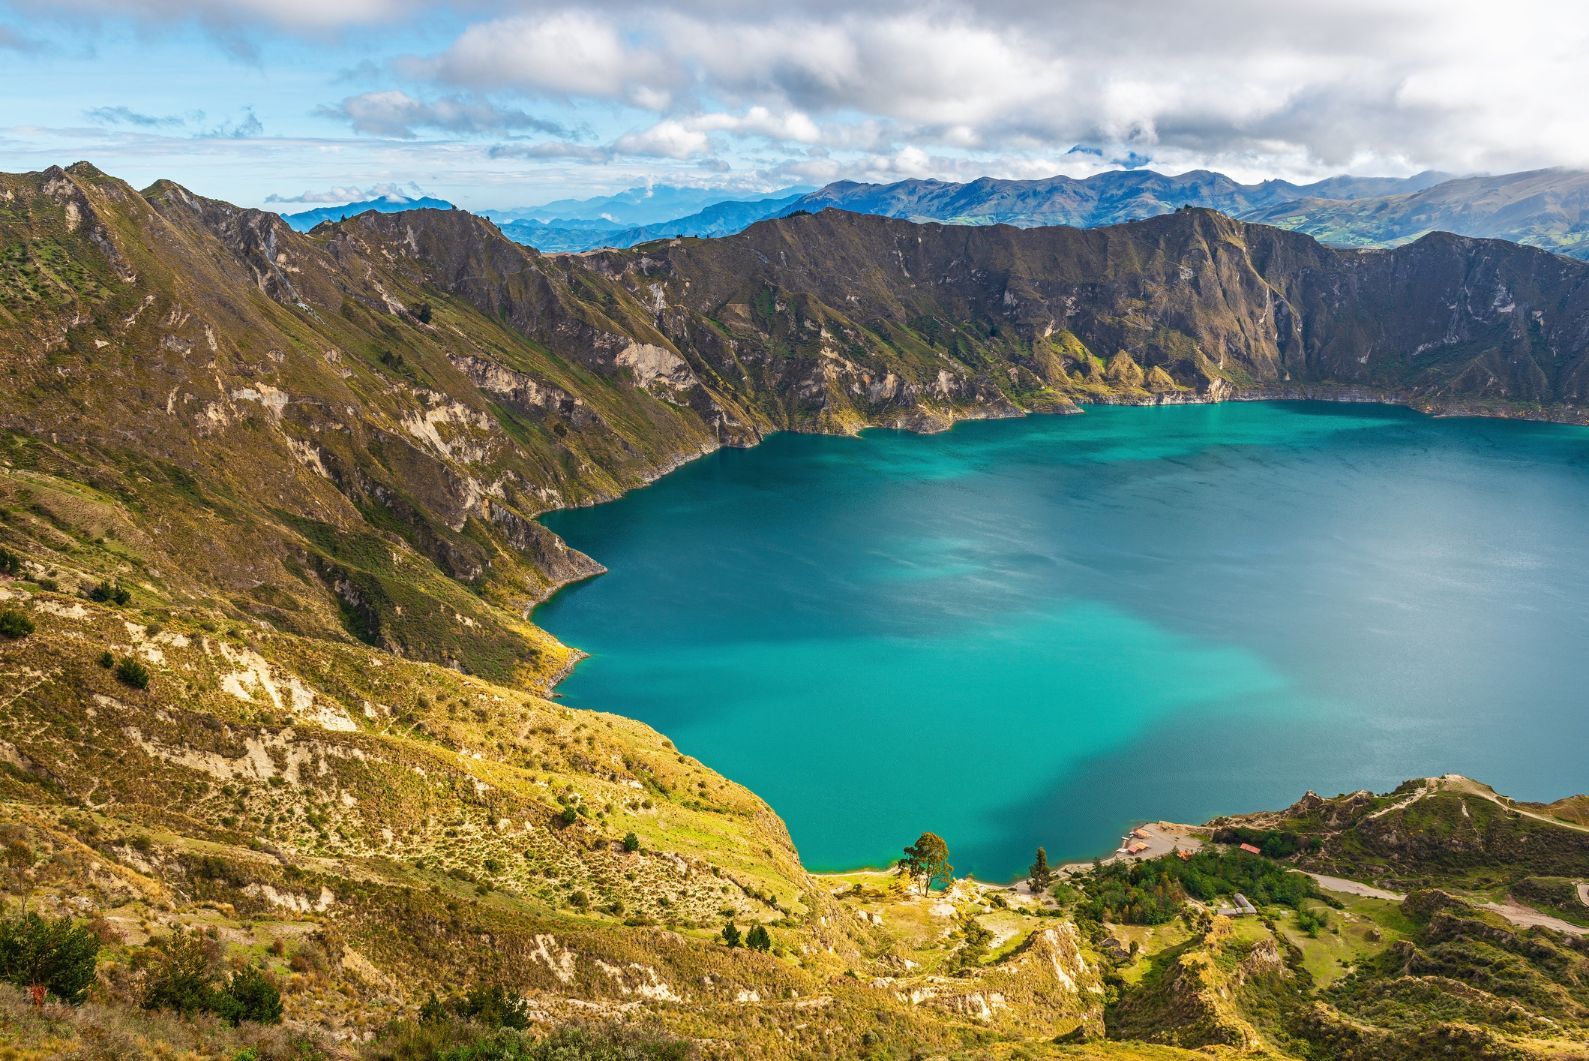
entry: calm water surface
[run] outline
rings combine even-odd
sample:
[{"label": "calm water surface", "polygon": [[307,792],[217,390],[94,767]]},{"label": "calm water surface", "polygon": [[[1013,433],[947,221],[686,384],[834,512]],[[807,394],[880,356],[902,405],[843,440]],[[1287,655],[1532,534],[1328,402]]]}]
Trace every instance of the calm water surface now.
[{"label": "calm water surface", "polygon": [[762,795],[785,818],[806,864],[817,871],[884,863],[925,828],[946,836],[958,869],[993,879],[1016,875],[1040,843],[1056,858],[1103,854],[1131,821],[1280,807],[1303,793],[1389,787],[1407,777],[1456,770],[1520,798],[1550,799],[1589,788],[1589,429],[1477,420],[1431,420],[1393,407],[1269,403],[1159,408],[1096,408],[1079,416],[968,423],[935,437],[876,430],[856,439],[779,434],[752,451],[720,451],[610,505],[549,515],[545,523],[611,572],[558,594],[535,618],[564,641],[592,653],[560,688],[569,704],[639,717],[704,762]]}]

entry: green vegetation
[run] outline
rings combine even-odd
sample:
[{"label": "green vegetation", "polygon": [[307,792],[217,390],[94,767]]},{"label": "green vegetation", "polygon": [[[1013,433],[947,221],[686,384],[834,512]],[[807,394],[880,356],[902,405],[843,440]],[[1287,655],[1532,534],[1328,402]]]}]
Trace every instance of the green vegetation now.
[{"label": "green vegetation", "polygon": [[898,866],[907,877],[919,883],[923,894],[927,893],[935,883],[942,881],[947,883],[953,880],[953,868],[950,864],[948,846],[942,838],[931,832],[921,834],[915,843],[906,847],[903,856],[898,862]]},{"label": "green vegetation", "polygon": [[23,638],[33,633],[35,629],[35,624],[25,613],[15,609],[7,608],[0,611],[0,637],[14,640]]},{"label": "green vegetation", "polygon": [[101,581],[86,591],[86,596],[91,600],[103,603],[113,603],[117,605],[126,605],[131,600],[131,593],[119,583],[113,583]]},{"label": "green vegetation", "polygon": [[141,661],[133,657],[125,657],[118,662],[115,668],[115,675],[119,681],[132,688],[141,690],[147,688],[151,679],[151,675],[147,666]]},{"label": "green vegetation", "polygon": [[1037,847],[1034,861],[1029,870],[1028,877],[1032,890],[1040,892],[1048,889],[1052,881],[1053,871],[1049,865],[1045,847]]},{"label": "green vegetation", "polygon": [[281,1022],[283,1010],[279,987],[257,967],[246,966],[225,976],[221,950],[214,939],[181,929],[151,945],[146,960],[149,968],[141,1002],[146,1009],[169,1010],[186,1015],[212,1013],[234,1025],[246,1022],[272,1024]]},{"label": "green vegetation", "polygon": [[69,1004],[82,1004],[94,979],[100,940],[86,927],[67,917],[47,919],[31,911],[0,919],[0,979],[19,987],[44,991]]},{"label": "green vegetation", "polygon": [[[1285,890],[1270,859],[1152,864],[1043,888],[1030,895],[952,881],[947,844],[923,833],[893,874],[847,874],[844,887],[807,875],[773,811],[640,724],[546,698],[574,656],[524,617],[551,589],[597,570],[534,522],[539,511],[612,497],[713,446],[749,444],[775,429],[854,431],[875,423],[936,427],[967,416],[1288,386],[1328,389],[1370,325],[1382,352],[1446,343],[1415,362],[1379,353],[1365,370],[1384,392],[1464,400],[1509,355],[1510,323],[1464,318],[1452,343],[1443,308],[1478,259],[1456,244],[1346,262],[1304,241],[1196,211],[1120,231],[1108,257],[1077,233],[910,229],[924,261],[964,263],[930,291],[896,269],[898,222],[826,213],[763,226],[743,238],[573,259],[526,254],[462,212],[359,218],[311,237],[163,183],[140,193],[86,166],[0,178],[0,321],[9,427],[0,436],[0,578],[30,578],[5,603],[35,627],[5,644],[0,700],[0,893],[40,914],[8,918],[0,935],[0,1052],[17,1056],[599,1058],[767,1057],[1042,1056],[1178,1058],[1167,1028],[1217,1048],[1293,1057],[1505,1056],[1466,1047],[1493,1031],[1524,1055],[1573,1057],[1589,1036],[1582,946],[1542,930],[1519,931],[1463,900],[1347,901],[1339,911]],[[1410,791],[1263,818],[1263,851],[1361,881],[1443,881],[1473,898],[1556,898],[1586,862],[1579,835],[1474,791],[1445,791],[1392,810]],[[1543,314],[1529,339],[1540,361],[1492,411],[1551,415],[1580,368],[1578,283],[1491,246],[1482,265]],[[1373,303],[1288,301],[1304,347],[1279,358],[1265,315],[1303,284],[1371,292],[1404,278],[1406,310],[1386,318]],[[1262,918],[1099,923],[1238,889],[1267,907]],[[649,380],[613,361],[638,347],[684,366]],[[1033,330],[1053,299],[1082,300],[1070,332]],[[31,1004],[36,987],[75,1006]],[[112,676],[144,695],[107,695]]]},{"label": "green vegetation", "polygon": [[1305,851],[1310,852],[1317,851],[1322,844],[1317,837],[1305,836],[1293,831],[1281,829],[1260,829],[1244,827],[1224,827],[1214,831],[1212,838],[1216,843],[1233,845],[1248,844],[1259,848],[1264,856],[1273,859],[1286,859]]},{"label": "green vegetation", "polygon": [[441,1001],[432,993],[421,1008],[419,1020],[423,1024],[442,1023],[451,1020],[465,1021],[491,1028],[523,1029],[530,1026],[527,1000],[511,993],[501,985],[476,986],[463,994]]},{"label": "green vegetation", "polygon": [[1256,905],[1280,905],[1298,908],[1305,899],[1319,898],[1321,894],[1311,879],[1261,857],[1239,852],[1202,850],[1185,860],[1173,857],[1129,863],[1107,863],[1094,868],[1082,882],[1086,896],[1076,909],[1079,915],[1095,920],[1150,925],[1163,924],[1178,916],[1188,898],[1206,902],[1240,892]]}]

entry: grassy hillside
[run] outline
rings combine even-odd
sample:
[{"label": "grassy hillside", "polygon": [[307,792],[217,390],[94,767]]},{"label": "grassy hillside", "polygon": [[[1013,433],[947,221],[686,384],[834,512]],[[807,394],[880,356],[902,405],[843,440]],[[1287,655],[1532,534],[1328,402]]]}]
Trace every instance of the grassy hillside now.
[{"label": "grassy hillside", "polygon": [[[1263,917],[1225,926],[1215,913],[1232,884],[1163,883],[1147,925],[1103,893],[1141,883],[1089,875],[1051,894],[969,885],[921,896],[893,874],[810,877],[770,808],[634,721],[564,708],[547,695],[575,657],[527,618],[553,587],[600,570],[534,522],[545,509],[607,499],[719,445],[750,445],[772,429],[850,431],[874,423],[933,429],[963,417],[1074,409],[1082,401],[1163,402],[1288,392],[1294,387],[1575,418],[1588,286],[1581,267],[1521,249],[1446,239],[1387,255],[1339,256],[1306,239],[1196,211],[1095,233],[947,229],[837,214],[781,219],[722,242],[683,241],[582,258],[543,258],[458,210],[363,216],[307,234],[162,181],[140,193],[84,164],[0,179],[0,965],[0,1051],[19,1056],[550,1056],[565,1047],[595,1056],[1181,1056],[1189,1048],[1316,1058],[1349,1033],[1367,1044],[1416,1043],[1411,1012],[1458,1043],[1492,999],[1451,1017],[1414,993],[1375,1003],[1355,971],[1384,982],[1404,943],[1467,980],[1496,947],[1528,1013],[1489,1029],[1526,1052],[1583,1042],[1581,943],[1498,927],[1469,904],[1502,900],[1567,911],[1581,858],[1575,803],[1530,812],[1473,788],[1301,804],[1268,827],[1321,838],[1293,862],[1458,897],[1360,909],[1321,945],[1313,905],[1272,888]],[[90,945],[97,946],[80,1008],[38,955]],[[1169,1032],[1166,1014],[1193,1014],[1196,1033]],[[1487,936],[1453,957],[1449,932]],[[256,1019],[279,990],[282,1024]],[[42,1007],[13,989],[45,987]]]}]

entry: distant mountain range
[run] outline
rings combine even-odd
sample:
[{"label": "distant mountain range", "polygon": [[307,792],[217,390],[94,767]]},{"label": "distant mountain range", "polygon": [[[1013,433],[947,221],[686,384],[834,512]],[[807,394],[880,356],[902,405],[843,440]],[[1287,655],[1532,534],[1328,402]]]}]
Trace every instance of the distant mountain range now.
[{"label": "distant mountain range", "polygon": [[1418,190],[1438,183],[1449,176],[1430,172],[1403,179],[1336,177],[1307,186],[1276,180],[1245,186],[1220,173],[1198,170],[1170,177],[1150,170],[1109,171],[1082,179],[1058,176],[1037,180],[1014,181],[983,178],[965,184],[930,180],[908,180],[886,185],[837,182],[804,197],[794,208],[813,211],[830,207],[909,220],[967,224],[1009,224],[1018,227],[1061,225],[1090,228],[1169,213],[1182,206],[1207,207],[1237,217],[1259,208],[1305,198],[1337,200]]},{"label": "distant mountain range", "polygon": [[965,184],[933,180],[907,180],[883,185],[841,180],[805,194],[786,194],[763,199],[719,201],[688,215],[639,226],[596,229],[583,220],[544,217],[544,213],[561,204],[549,204],[533,225],[503,224],[504,232],[514,239],[547,251],[580,251],[602,247],[627,247],[659,237],[728,235],[762,219],[832,208],[909,220],[964,224],[1009,224],[1024,228],[1051,225],[1092,227],[1165,214],[1185,205],[1208,207],[1235,216],[1303,199],[1330,201],[1417,191],[1450,178],[1432,171],[1407,178],[1363,178],[1343,176],[1305,185],[1275,180],[1247,186],[1219,173],[1196,171],[1170,176],[1147,170],[1107,172],[1080,179],[1061,176],[1023,181],[982,178]]},{"label": "distant mountain range", "polygon": [[290,227],[297,231],[306,232],[325,221],[338,221],[367,212],[391,213],[417,209],[455,209],[454,204],[440,199],[429,197],[410,197],[398,195],[388,195],[373,199],[336,206],[323,207],[282,215]]},{"label": "distant mountain range", "polygon": [[[730,236],[761,220],[832,208],[913,221],[971,225],[1006,224],[1023,228],[1057,225],[1091,228],[1162,215],[1184,206],[1211,208],[1236,218],[1304,232],[1332,246],[1398,246],[1433,231],[1503,239],[1589,260],[1589,171],[1545,170],[1490,176],[1458,177],[1431,171],[1404,178],[1337,176],[1306,185],[1277,180],[1245,185],[1216,172],[1197,171],[1171,176],[1147,170],[1109,171],[1081,179],[1060,176],[1020,181],[983,178],[963,184],[929,179],[880,184],[840,181],[815,190],[790,187],[755,199],[733,198],[723,189],[691,189],[660,185],[580,200],[565,199],[530,208],[486,213],[511,240],[551,253],[576,253],[601,248],[626,248],[661,238]],[[453,209],[444,199],[392,196],[284,215],[289,225],[299,231],[369,211],[388,213],[421,208]]]},{"label": "distant mountain range", "polygon": [[1277,180],[1244,185],[1216,172],[1198,171],[1172,176],[1144,170],[1106,172],[1082,180],[1060,176],[1027,182],[985,178],[965,183],[912,179],[884,185],[842,181],[805,194],[720,202],[670,220],[624,227],[615,223],[557,218],[503,223],[508,237],[549,252],[577,252],[603,247],[628,247],[659,238],[724,236],[741,230],[758,220],[831,208],[921,222],[1028,227],[1056,225],[1090,228],[1166,214],[1185,205],[1212,208],[1237,218],[1305,232],[1327,243],[1346,246],[1395,246],[1432,231],[1505,239],[1581,258],[1589,258],[1589,172],[1560,170],[1462,178],[1431,171],[1404,178],[1338,176],[1307,185]]},{"label": "distant mountain range", "polygon": [[1465,177],[1448,180],[1420,190],[1343,202],[1307,198],[1280,204],[1243,215],[1247,219],[1304,232],[1327,243],[1350,246],[1392,246],[1408,242],[1432,231],[1448,231],[1464,235],[1505,239],[1580,258],[1589,258],[1589,172],[1552,169],[1485,177]]},{"label": "distant mountain range", "polygon": [[[690,215],[719,203],[747,199],[745,189],[679,187],[659,184],[630,188],[614,194],[583,199],[562,199],[531,207],[481,211],[482,215],[501,225],[516,221],[529,221],[542,223],[589,222],[605,222],[615,231],[655,224]],[[790,187],[755,195],[756,199],[787,198],[813,191],[812,185]]]}]

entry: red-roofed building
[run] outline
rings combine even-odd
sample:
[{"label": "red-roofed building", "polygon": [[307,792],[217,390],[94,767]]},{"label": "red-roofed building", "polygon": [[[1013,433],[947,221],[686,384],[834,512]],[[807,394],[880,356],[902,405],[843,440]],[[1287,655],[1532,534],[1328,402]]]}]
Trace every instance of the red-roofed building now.
[{"label": "red-roofed building", "polygon": [[1257,847],[1248,843],[1243,843],[1239,845],[1239,850],[1256,855],[1261,855],[1261,850]]}]

